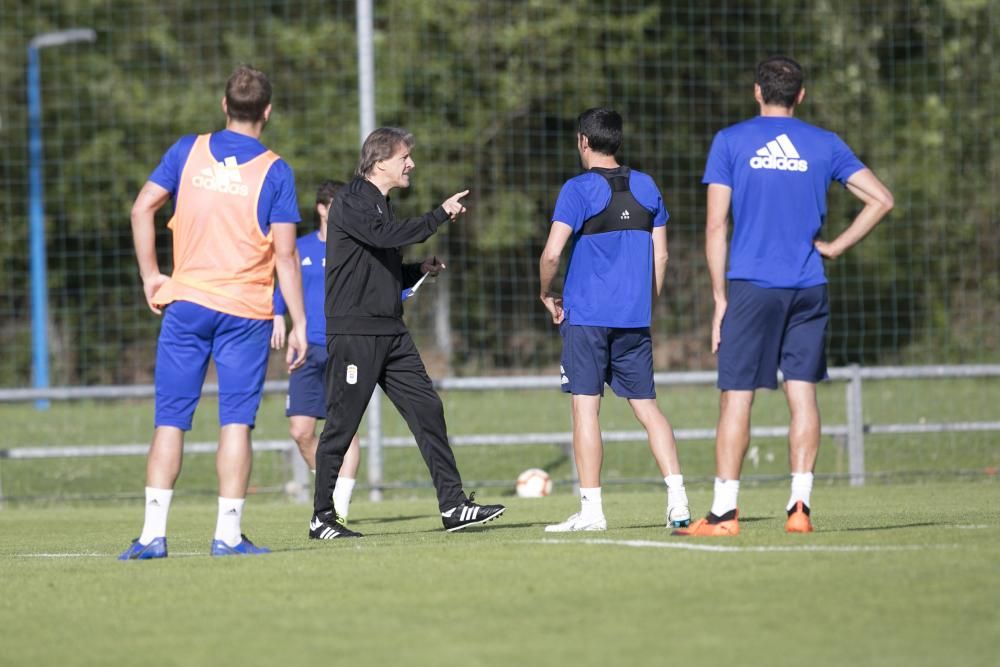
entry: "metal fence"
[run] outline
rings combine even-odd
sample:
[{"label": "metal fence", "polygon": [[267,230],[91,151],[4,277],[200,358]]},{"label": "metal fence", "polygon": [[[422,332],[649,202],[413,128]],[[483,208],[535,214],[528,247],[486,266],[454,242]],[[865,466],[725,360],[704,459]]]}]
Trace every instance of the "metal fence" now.
[{"label": "metal fence", "polygon": [[[899,379],[913,380],[1000,377],[1000,364],[986,365],[949,365],[862,367],[856,365],[829,370],[831,380],[845,384],[846,424],[825,424],[821,432],[846,446],[850,484],[857,486],[866,483],[865,436],[883,434],[969,433],[979,431],[1000,432],[1000,420],[898,423],[871,423],[866,421],[863,406],[864,382]],[[386,437],[382,435],[381,392],[375,392],[368,413],[368,431],[361,443],[366,450],[367,482],[371,501],[381,500],[385,489],[394,486],[384,478],[382,449],[414,446],[412,437]],[[92,399],[148,398],[155,394],[151,385],[131,386],[73,387],[46,389],[0,389],[0,403]],[[142,456],[148,452],[148,443],[112,445],[17,447],[0,450],[0,460],[15,460],[115,456]],[[559,376],[521,376],[517,377],[488,377],[446,378],[436,382],[436,388],[445,391],[473,391],[559,389]],[[451,436],[452,446],[560,445],[571,452],[572,432],[545,432],[462,434]],[[301,501],[305,501],[311,478],[292,440],[262,440],[254,442],[255,452],[284,452],[288,466],[287,492]],[[716,379],[715,371],[657,373],[654,377],[657,386],[713,385]],[[637,442],[647,439],[644,430],[603,432],[604,442]],[[675,430],[677,440],[711,440],[716,436],[713,427]],[[788,426],[758,426],[751,429],[751,438],[778,438],[787,436]],[[215,442],[193,442],[185,445],[186,453],[213,453],[217,447]],[[288,387],[286,381],[272,381],[265,384],[265,393],[284,393]],[[217,394],[218,386],[205,385],[205,394]]]}]

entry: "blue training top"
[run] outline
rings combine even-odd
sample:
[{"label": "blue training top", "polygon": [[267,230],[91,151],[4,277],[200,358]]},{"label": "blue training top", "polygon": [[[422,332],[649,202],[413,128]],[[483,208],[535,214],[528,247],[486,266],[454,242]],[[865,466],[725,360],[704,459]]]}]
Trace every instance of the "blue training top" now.
[{"label": "blue training top", "polygon": [[[649,327],[651,320],[653,273],[653,253],[651,232],[631,229],[582,234],[584,222],[604,210],[611,200],[612,190],[606,178],[599,173],[589,171],[566,181],[558,197],[551,221],[569,225],[575,233],[563,291],[563,302],[566,320],[569,324],[625,328]],[[669,216],[655,182],[646,174],[631,169],[627,186],[635,200],[651,214],[653,227],[664,226]],[[600,170],[611,175],[620,170]]]},{"label": "blue training top", "polygon": [[[326,346],[326,317],[324,312],[326,243],[320,240],[317,231],[297,239],[297,246],[301,262],[302,285],[307,323],[307,342],[312,345]],[[279,285],[274,290],[274,306],[275,316],[283,316],[288,311]]]},{"label": "blue training top", "polygon": [[759,116],[721,130],[716,134],[710,150],[702,183],[728,185],[732,190],[733,231],[727,276],[731,280],[747,280],[765,288],[804,288],[827,283],[822,258],[813,245],[827,214],[827,190],[834,179],[845,185],[850,176],[866,167],[836,134],[792,117],[771,117]]},{"label": "blue training top", "polygon": [[[300,219],[293,171],[283,159],[278,159],[268,171],[258,202],[258,223],[263,234],[268,234],[271,223],[298,223]],[[169,148],[149,178],[153,182],[167,190],[176,198],[180,179],[188,157],[198,135],[185,135]],[[209,141],[209,151],[221,163],[229,156],[235,157],[237,164],[243,164],[268,150],[260,141],[252,137],[228,130],[222,130],[211,134]]]}]

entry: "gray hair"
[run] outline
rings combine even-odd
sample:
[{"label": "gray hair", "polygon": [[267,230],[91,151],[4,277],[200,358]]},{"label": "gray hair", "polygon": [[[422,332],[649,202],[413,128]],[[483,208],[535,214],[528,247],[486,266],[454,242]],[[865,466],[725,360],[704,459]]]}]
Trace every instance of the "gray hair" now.
[{"label": "gray hair", "polygon": [[409,150],[416,144],[413,135],[405,129],[393,127],[383,127],[377,129],[367,136],[363,144],[360,159],[354,174],[360,177],[367,177],[371,172],[378,161],[386,160],[394,154],[399,144],[404,144]]}]

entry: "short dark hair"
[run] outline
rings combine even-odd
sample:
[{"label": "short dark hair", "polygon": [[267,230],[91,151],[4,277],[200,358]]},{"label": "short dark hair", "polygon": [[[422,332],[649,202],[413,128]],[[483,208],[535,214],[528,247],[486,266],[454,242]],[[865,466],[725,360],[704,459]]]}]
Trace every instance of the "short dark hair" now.
[{"label": "short dark hair", "polygon": [[[317,189],[315,205],[323,204],[328,207],[331,205],[334,198],[337,193],[346,183],[336,180],[324,180]],[[319,225],[319,214],[314,208],[314,214],[315,222]]]},{"label": "short dark hair", "polygon": [[764,104],[779,105],[789,109],[795,105],[803,85],[804,75],[802,67],[795,61],[787,56],[776,55],[768,58],[759,63],[756,70],[756,82],[760,87]]},{"label": "short dark hair", "polygon": [[601,154],[614,155],[621,146],[623,134],[623,124],[622,117],[616,111],[606,108],[592,108],[582,112],[578,118],[578,133],[588,139],[588,143],[591,149]]},{"label": "short dark hair", "polygon": [[323,204],[329,206],[332,202],[338,190],[346,184],[342,181],[336,180],[324,180],[317,189],[316,198],[316,204]]},{"label": "short dark hair", "polygon": [[381,127],[369,134],[362,145],[360,160],[354,174],[360,177],[368,177],[378,161],[387,160],[393,155],[400,144],[405,145],[407,149],[411,149],[415,144],[415,140],[412,134],[405,129],[393,127]]},{"label": "short dark hair", "polygon": [[271,84],[265,74],[249,65],[244,64],[236,68],[228,80],[226,85],[225,96],[227,108],[227,114],[232,120],[248,122],[261,122],[264,118],[264,113],[271,100],[272,92]]}]

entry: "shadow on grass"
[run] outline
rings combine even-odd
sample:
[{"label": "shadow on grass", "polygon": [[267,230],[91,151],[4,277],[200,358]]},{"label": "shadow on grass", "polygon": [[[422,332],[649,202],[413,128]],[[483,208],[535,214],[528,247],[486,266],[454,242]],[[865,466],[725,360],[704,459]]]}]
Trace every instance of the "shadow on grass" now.
[{"label": "shadow on grass", "polygon": [[[660,528],[664,528],[664,523],[655,523],[651,524],[636,524],[625,526],[615,526],[609,525],[609,529],[637,529]],[[739,520],[740,524],[751,523],[774,520],[776,517],[740,517]]]},{"label": "shadow on grass", "polygon": [[[456,535],[461,534],[475,534],[496,531],[536,527],[541,527],[547,524],[547,522],[535,522],[513,523],[506,522],[496,523],[503,519],[497,519],[485,524],[472,526],[448,534]],[[398,535],[415,535],[424,534],[447,533],[443,528],[434,528],[436,529],[407,531]]]},{"label": "shadow on grass", "polygon": [[953,525],[948,522],[919,522],[915,523],[900,524],[858,527],[833,529],[824,529],[818,532],[830,533],[843,532],[860,532],[879,531],[901,529]]},{"label": "shadow on grass", "polygon": [[396,516],[384,517],[370,517],[362,519],[349,519],[349,525],[374,524],[393,523],[427,518],[431,514],[423,514],[419,515]]}]

